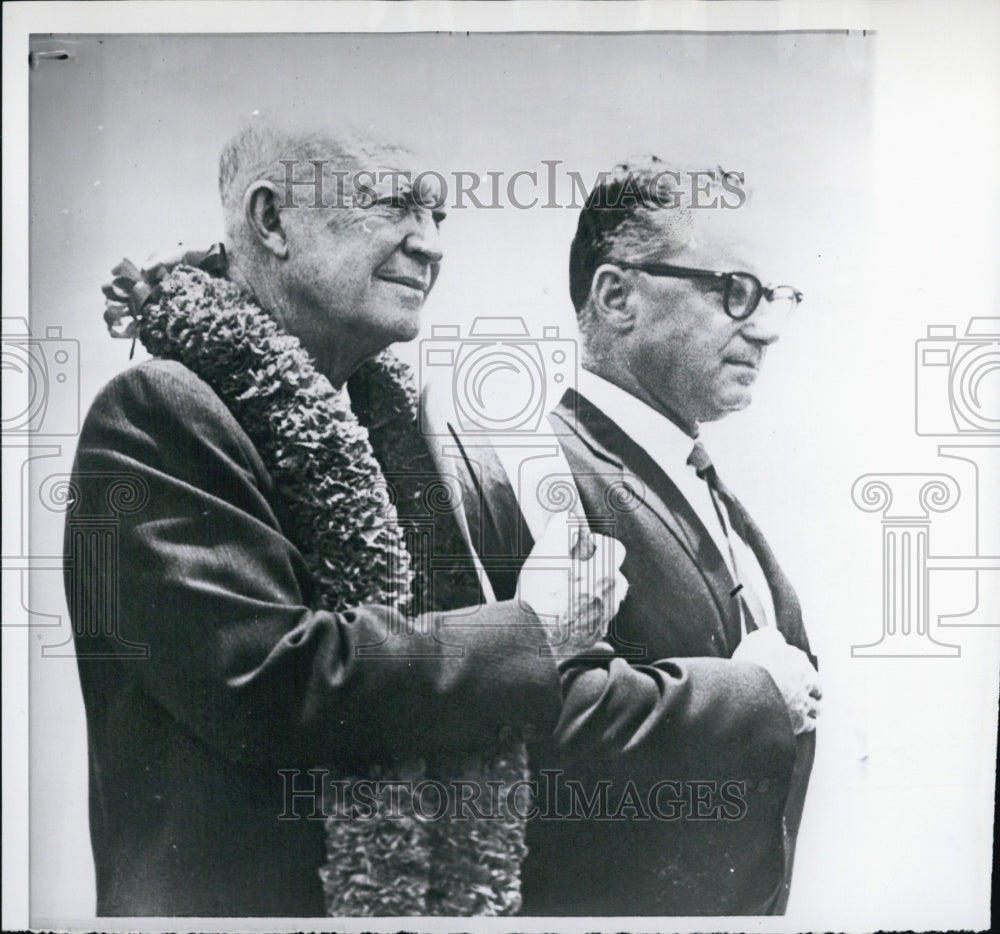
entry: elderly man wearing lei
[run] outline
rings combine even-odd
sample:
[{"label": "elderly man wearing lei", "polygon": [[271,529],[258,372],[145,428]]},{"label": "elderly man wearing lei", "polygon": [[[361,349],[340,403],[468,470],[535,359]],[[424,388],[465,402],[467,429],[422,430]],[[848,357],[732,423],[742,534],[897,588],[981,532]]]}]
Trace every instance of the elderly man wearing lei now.
[{"label": "elderly man wearing lei", "polygon": [[[511,914],[517,911],[524,844],[525,730],[551,731],[560,713],[559,667],[549,642],[584,651],[601,635],[625,594],[621,545],[595,534],[581,548],[564,533],[539,547],[562,549],[569,575],[523,575],[517,599],[486,604],[467,544],[467,526],[416,425],[416,393],[407,369],[384,349],[392,342],[413,339],[441,258],[434,196],[406,185],[406,154],[396,147],[254,125],[235,136],[222,153],[219,176],[227,244],[141,270],[126,260],[114,270],[104,317],[113,335],[140,341],[153,357],[112,379],[94,403],[80,437],[67,530],[67,587],[88,724],[91,828],[100,915],[249,916]],[[118,517],[118,592],[108,597],[94,540],[72,536],[75,518],[107,515],[113,485],[129,485],[135,499]],[[498,806],[482,821],[450,806],[428,821],[407,797],[421,778],[445,789],[479,787]],[[302,170],[323,169],[330,205],[298,204],[285,187],[288,162]],[[335,198],[354,172],[395,169],[367,201]],[[368,782],[367,810],[350,806],[360,779]],[[329,789],[337,789],[336,814],[327,807]],[[142,646],[141,659],[121,649]]]}]

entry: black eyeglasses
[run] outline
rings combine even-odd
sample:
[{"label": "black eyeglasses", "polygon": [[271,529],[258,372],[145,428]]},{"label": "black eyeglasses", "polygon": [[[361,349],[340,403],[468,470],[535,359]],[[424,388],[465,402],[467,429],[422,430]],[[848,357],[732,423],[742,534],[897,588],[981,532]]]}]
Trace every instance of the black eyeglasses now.
[{"label": "black eyeglasses", "polygon": [[633,269],[655,277],[709,279],[718,281],[724,287],[723,306],[728,317],[738,321],[747,319],[757,308],[762,297],[771,304],[787,314],[803,300],[803,293],[789,285],[765,287],[755,275],[744,272],[723,272],[690,268],[665,264],[636,264],[616,262],[620,269]]}]

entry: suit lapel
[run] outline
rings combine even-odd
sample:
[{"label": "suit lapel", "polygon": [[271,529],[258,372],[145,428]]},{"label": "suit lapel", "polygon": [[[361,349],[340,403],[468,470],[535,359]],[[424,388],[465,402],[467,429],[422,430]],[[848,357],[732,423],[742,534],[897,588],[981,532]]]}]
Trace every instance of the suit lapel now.
[{"label": "suit lapel", "polygon": [[422,427],[435,468],[440,476],[456,480],[462,493],[453,511],[465,543],[489,580],[490,595],[484,581],[480,576],[481,595],[486,599],[508,600],[514,597],[520,567],[533,544],[514,492],[492,447],[487,444],[465,444],[454,427],[442,412],[431,387],[425,387],[421,399]]},{"label": "suit lapel", "polygon": [[553,413],[595,456],[624,472],[633,474],[645,487],[646,493],[636,490],[645,509],[649,509],[676,539],[701,575],[714,600],[718,613],[719,631],[730,655],[740,639],[740,622],[738,604],[729,596],[735,583],[714,541],[693,509],[670,478],[642,447],[625,434],[620,427],[586,399],[570,389]]},{"label": "suit lapel", "polygon": [[510,600],[515,596],[518,576],[522,565],[534,544],[511,484],[493,448],[488,445],[465,446],[449,423],[450,440],[461,459],[463,467],[456,469],[463,488],[463,513],[473,548],[481,561],[497,600]]}]

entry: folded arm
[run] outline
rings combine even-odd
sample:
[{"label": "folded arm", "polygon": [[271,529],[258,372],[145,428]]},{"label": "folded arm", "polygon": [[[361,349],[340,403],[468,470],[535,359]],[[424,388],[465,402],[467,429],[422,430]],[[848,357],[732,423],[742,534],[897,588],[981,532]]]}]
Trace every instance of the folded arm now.
[{"label": "folded arm", "polygon": [[616,774],[637,779],[703,778],[724,774],[734,779],[789,773],[795,758],[795,738],[784,700],[770,675],[759,665],[718,658],[684,658],[659,661],[653,664],[634,665],[617,656],[609,644],[601,642],[594,650],[563,663],[563,711],[553,737],[564,761],[614,763]]},{"label": "folded arm", "polygon": [[[368,604],[340,614],[309,609],[310,579],[301,555],[282,531],[281,507],[257,452],[222,403],[207,386],[178,364],[158,362],[137,367],[111,382],[95,403],[82,433],[74,473],[80,496],[71,516],[105,515],[107,485],[123,475],[137,476],[149,490],[146,505],[118,517],[117,635],[150,648],[148,658],[122,664],[121,677],[140,678],[144,689],[173,717],[230,759],[292,766],[401,757],[476,748],[503,725],[531,723],[542,729],[552,728],[559,708],[558,675],[538,619],[510,602],[406,620],[393,609]],[[93,605],[102,581],[86,579],[66,583]]]}]

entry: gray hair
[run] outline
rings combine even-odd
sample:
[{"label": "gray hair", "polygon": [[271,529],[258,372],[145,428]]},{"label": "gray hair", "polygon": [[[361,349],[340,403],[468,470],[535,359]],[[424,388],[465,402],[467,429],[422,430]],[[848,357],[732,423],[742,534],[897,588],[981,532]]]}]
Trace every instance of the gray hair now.
[{"label": "gray hair", "polygon": [[[272,182],[285,202],[292,196],[300,203],[312,202],[315,193],[297,184],[298,191],[286,192],[285,187],[288,171],[285,162],[294,161],[292,177],[300,182],[304,179],[311,185],[314,174],[313,160],[322,162],[324,197],[326,203],[335,202],[340,187],[349,190],[351,177],[363,170],[375,170],[386,165],[387,160],[411,153],[407,147],[387,143],[369,134],[349,131],[337,136],[322,130],[287,127],[263,120],[254,120],[234,135],[223,148],[219,163],[219,188],[224,214],[227,239],[235,245],[246,245],[247,233],[243,204],[244,196],[249,187],[259,181]],[[338,182],[336,172],[342,180],[346,171],[348,180]]]}]

